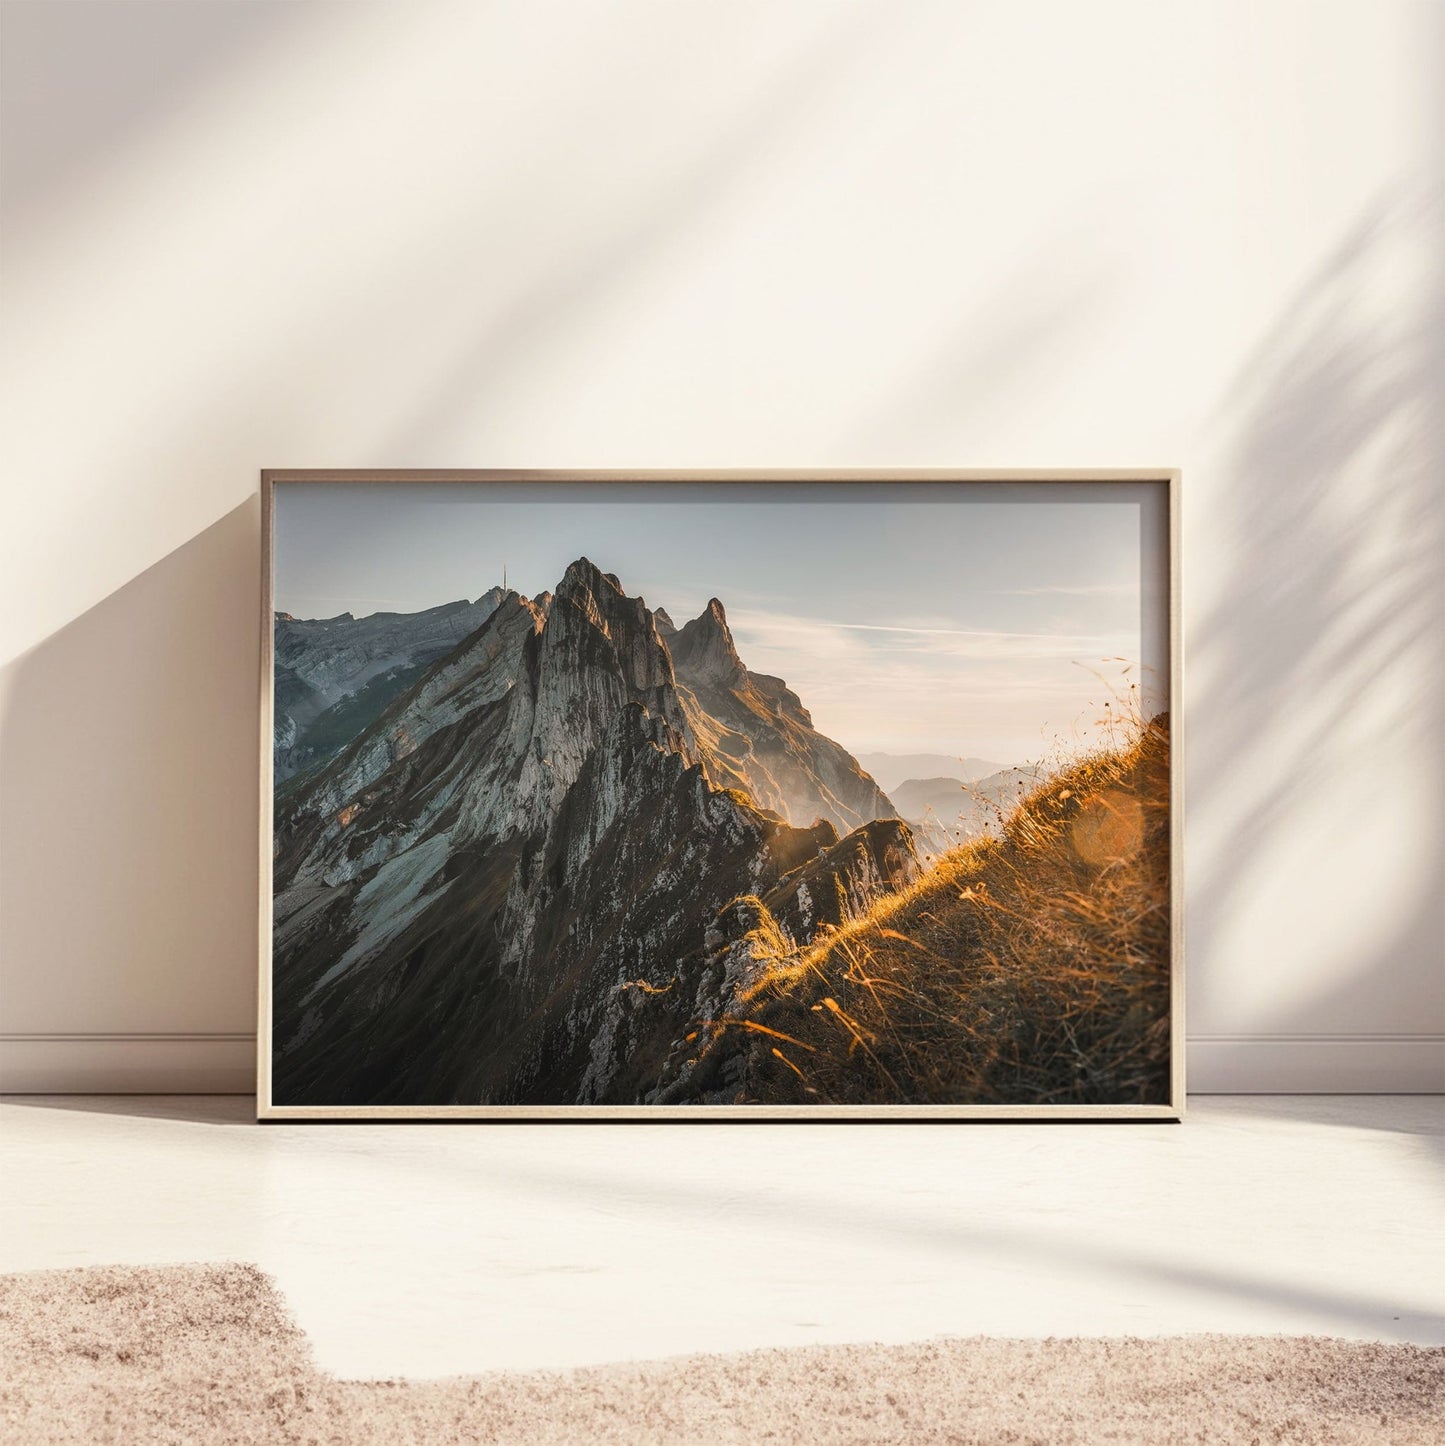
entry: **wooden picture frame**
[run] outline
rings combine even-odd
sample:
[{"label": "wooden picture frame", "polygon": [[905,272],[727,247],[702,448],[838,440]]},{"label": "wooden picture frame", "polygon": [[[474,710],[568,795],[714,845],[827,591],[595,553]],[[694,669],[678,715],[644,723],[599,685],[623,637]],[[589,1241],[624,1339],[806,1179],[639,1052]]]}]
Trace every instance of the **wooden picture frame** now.
[{"label": "wooden picture frame", "polygon": [[[1183,781],[1178,471],[864,470],[797,471],[269,470],[262,473],[259,1120],[1180,1120],[1184,1110]],[[971,813],[899,822],[897,807],[782,679],[751,667],[717,602],[748,570],[700,535],[683,568],[676,539],[695,535],[680,508],[765,507],[779,501],[764,536],[845,599],[849,569],[878,553],[877,595],[900,594],[875,621],[816,624],[843,656],[887,660],[890,635],[916,642],[920,699],[954,647],[996,650],[994,677],[1028,666],[1056,690],[1068,645],[1095,634],[978,628],[952,604],[940,536],[973,504],[1005,540],[989,555],[959,530],[984,571],[1011,545],[1023,586],[993,588],[986,607],[1061,619],[1136,614],[1140,658],[1107,660],[1131,681],[1051,764],[1006,757],[997,776],[909,780],[960,788]],[[666,575],[715,598],[683,629],[604,557],[574,559],[543,585],[517,562],[476,579],[477,603],[425,604],[428,559],[409,556],[400,608],[360,618],[278,618],[277,557],[305,589],[309,537],[331,598],[358,596],[365,561],[405,555],[413,503],[476,502],[461,528],[428,513],[428,537],[489,536],[488,502],[512,516],[530,567],[548,552],[536,539],[595,525],[598,537],[630,536],[616,518],[652,518]],[[751,616],[772,657],[811,657],[789,630],[814,626],[775,567],[777,602]],[[1041,581],[1033,550],[1063,557],[1074,518],[1082,519],[1068,587]],[[828,686],[833,712],[888,692],[864,667],[855,692]],[[1115,568],[1095,584],[1085,555],[1096,532]],[[1117,563],[1137,532],[1138,572]],[[837,568],[821,563],[838,518]],[[933,561],[910,567],[907,545]]]}]

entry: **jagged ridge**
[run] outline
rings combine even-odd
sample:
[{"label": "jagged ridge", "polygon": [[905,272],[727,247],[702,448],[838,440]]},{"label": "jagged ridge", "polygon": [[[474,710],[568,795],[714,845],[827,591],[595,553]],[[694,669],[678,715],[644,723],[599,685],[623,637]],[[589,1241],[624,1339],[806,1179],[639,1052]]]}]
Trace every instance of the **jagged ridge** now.
[{"label": "jagged ridge", "polygon": [[897,817],[891,802],[845,749],[817,731],[805,706],[780,678],[748,671],[739,657],[722,603],[713,597],[704,612],[686,624],[669,642],[684,705],[696,731],[717,757],[720,776],[749,791],[761,803],[798,825],[821,818],[846,831],[874,819]]}]

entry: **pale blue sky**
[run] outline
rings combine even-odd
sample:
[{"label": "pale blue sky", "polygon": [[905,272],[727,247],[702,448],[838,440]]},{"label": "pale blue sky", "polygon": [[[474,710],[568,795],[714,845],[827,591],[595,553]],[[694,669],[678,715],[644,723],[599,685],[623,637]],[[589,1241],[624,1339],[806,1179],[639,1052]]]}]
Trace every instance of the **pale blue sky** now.
[{"label": "pale blue sky", "polygon": [[[752,670],[780,675],[799,693],[820,728],[853,750],[978,755],[1010,763],[1043,756],[1089,732],[1109,692],[1094,670],[1119,687],[1123,658],[1161,677],[1166,674],[1162,610],[1167,556],[1163,484],[812,483],[640,484],[288,484],[277,486],[274,605],[299,617],[415,610],[482,593],[502,580],[529,596],[555,587],[568,563],[583,554],[681,625],[716,595],[723,601],[743,660]],[[1151,617],[1150,638],[1141,640],[1141,611]]]}]

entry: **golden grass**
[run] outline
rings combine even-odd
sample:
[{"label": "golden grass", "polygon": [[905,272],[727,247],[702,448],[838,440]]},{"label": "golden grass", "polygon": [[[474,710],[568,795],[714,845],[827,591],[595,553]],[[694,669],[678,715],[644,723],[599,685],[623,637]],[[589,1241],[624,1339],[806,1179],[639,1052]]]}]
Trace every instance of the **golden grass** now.
[{"label": "golden grass", "polygon": [[736,1017],[708,1022],[701,1049],[699,1078],[717,1078],[722,1064],[745,1051],[742,1097],[769,1102],[894,1103],[1163,1103],[1168,1099],[1170,934],[1167,722],[1135,727],[1125,744],[1072,762],[1026,797],[1004,824],[1001,837],[979,840],[943,856],[919,881],[802,949],[778,950],[736,1001]]}]

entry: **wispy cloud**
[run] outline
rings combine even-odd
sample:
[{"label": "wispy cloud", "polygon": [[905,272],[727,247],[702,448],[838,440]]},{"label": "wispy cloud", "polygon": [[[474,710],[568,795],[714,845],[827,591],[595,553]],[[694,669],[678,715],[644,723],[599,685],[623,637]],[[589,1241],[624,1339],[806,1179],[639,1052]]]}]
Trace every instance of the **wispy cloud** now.
[{"label": "wispy cloud", "polygon": [[1067,596],[1090,597],[1129,596],[1138,593],[1138,582],[1132,581],[1120,583],[1071,585],[1048,585],[1023,588],[995,590],[992,595],[999,596]]},{"label": "wispy cloud", "polygon": [[883,635],[894,640],[888,649],[953,658],[1067,659],[1113,656],[1138,645],[1128,633],[1049,633],[890,624],[864,624],[742,609],[728,612],[733,631],[773,649],[795,649],[800,653],[834,654],[868,647],[867,640],[852,635]]},{"label": "wispy cloud", "polygon": [[822,625],[852,631],[974,638],[979,639],[1023,639],[1057,641],[1068,636],[1054,633],[1017,632],[1002,630],[946,628],[915,626],[848,623],[830,620],[820,620]]},{"label": "wispy cloud", "polygon": [[862,624],[737,608],[728,613],[743,661],[754,670],[782,676],[801,696],[821,729],[856,751],[878,746],[897,750],[971,752],[1017,760],[1042,755],[1057,738],[1079,738],[1092,732],[1124,657],[1137,656],[1138,635],[1031,633],[900,624]]}]

